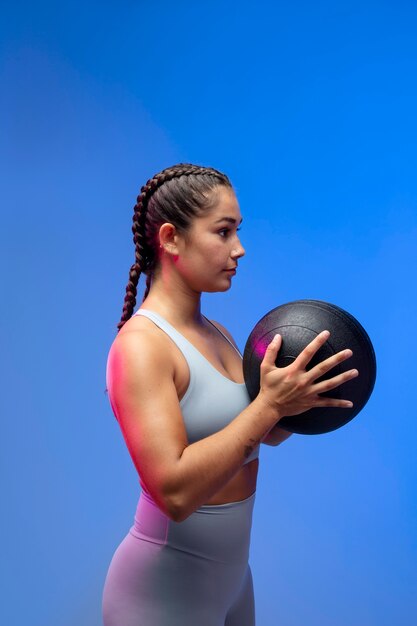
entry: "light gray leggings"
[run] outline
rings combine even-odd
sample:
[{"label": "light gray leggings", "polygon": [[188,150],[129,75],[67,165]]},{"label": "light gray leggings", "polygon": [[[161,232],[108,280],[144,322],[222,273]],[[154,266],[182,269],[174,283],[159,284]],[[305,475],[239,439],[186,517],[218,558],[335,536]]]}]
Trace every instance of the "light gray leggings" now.
[{"label": "light gray leggings", "polygon": [[110,564],[103,591],[103,626],[255,626],[255,611],[251,570],[248,563],[252,515],[256,492],[245,500],[219,505],[204,505],[182,522],[174,522],[164,515],[146,492],[142,491],[136,512],[134,525],[118,547]]}]

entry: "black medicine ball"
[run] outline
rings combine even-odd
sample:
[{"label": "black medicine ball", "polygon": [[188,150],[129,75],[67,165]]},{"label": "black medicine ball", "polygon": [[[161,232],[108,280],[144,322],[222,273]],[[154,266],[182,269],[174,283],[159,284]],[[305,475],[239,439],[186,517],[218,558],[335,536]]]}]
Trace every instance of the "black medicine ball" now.
[{"label": "black medicine ball", "polygon": [[328,379],[348,370],[355,369],[359,370],[359,376],[321,395],[339,399],[345,399],[353,402],[353,408],[325,407],[317,407],[295,416],[284,417],[279,422],[279,426],[288,431],[301,434],[320,434],[332,431],[346,424],[360,412],[367,402],[372,392],[376,377],[376,362],[374,350],[370,338],[359,322],[350,314],[338,306],[320,300],[298,300],[274,308],[259,320],[250,334],[245,346],[243,358],[243,369],[246,386],[252,400],[258,395],[260,387],[260,366],[267,347],[277,332],[282,336],[282,342],[276,362],[276,367],[284,367],[290,364],[311,341],[323,330],[329,330],[331,334],[329,338],[316,354],[307,366],[308,370],[327,358],[349,347],[353,353],[352,357],[337,365],[317,381]]}]

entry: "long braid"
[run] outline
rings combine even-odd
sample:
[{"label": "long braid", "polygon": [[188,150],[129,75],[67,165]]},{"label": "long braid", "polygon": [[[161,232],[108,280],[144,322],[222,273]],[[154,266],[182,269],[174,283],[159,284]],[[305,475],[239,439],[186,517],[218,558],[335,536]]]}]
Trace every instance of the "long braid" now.
[{"label": "long braid", "polygon": [[149,293],[152,281],[153,275],[153,273],[150,273],[147,277],[146,281],[146,285],[144,295],[142,301],[143,303]]},{"label": "long braid", "polygon": [[[132,230],[135,247],[135,263],[131,266],[124,301],[122,316],[117,326],[118,332],[132,315],[136,303],[137,287],[141,273],[147,273],[146,286],[143,301],[147,296],[150,290],[156,259],[156,254],[149,243],[152,239],[151,227],[154,225],[148,223],[147,216],[148,204],[154,192],[165,183],[175,178],[194,175],[208,175],[217,179],[216,184],[225,185],[231,187],[231,183],[226,175],[213,168],[199,166],[187,163],[181,163],[165,169],[148,180],[142,187],[138,196],[134,209]],[[185,215],[177,217],[182,219],[184,226],[189,224]]]}]

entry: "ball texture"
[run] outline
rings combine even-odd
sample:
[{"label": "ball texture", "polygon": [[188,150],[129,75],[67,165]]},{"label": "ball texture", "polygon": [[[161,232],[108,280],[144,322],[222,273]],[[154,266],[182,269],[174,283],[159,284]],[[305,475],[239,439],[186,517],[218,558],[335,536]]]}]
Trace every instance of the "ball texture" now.
[{"label": "ball texture", "polygon": [[314,356],[307,367],[307,371],[325,359],[342,350],[349,348],[353,353],[352,357],[332,369],[315,382],[327,379],[354,368],[359,371],[359,376],[322,395],[339,399],[352,400],[353,408],[317,407],[295,416],[288,416],[281,419],[278,425],[288,431],[301,434],[320,434],[332,431],[344,425],[354,418],[363,408],[371,395],[376,380],[376,362],[374,350],[370,338],[360,323],[349,313],[336,305],[318,300],[298,300],[274,308],[261,318],[251,332],[246,343],[243,356],[243,369],[246,386],[252,400],[256,397],[260,388],[260,366],[267,347],[277,332],[282,336],[282,343],[276,362],[276,367],[284,367],[290,364],[311,341],[323,330],[329,330],[331,334],[327,341]]}]

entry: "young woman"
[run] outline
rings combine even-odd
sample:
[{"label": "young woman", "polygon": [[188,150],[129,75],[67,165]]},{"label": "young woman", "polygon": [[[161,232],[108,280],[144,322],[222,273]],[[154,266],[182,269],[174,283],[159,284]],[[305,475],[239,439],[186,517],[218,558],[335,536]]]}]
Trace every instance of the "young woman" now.
[{"label": "young woman", "polygon": [[[133,228],[136,261],[131,267],[118,334],[110,350],[106,375],[109,398],[137,472],[142,489],[133,525],[115,552],[108,571],[103,592],[104,626],[253,626],[255,622],[252,576],[248,561],[252,515],[255,498],[260,443],[278,445],[290,435],[279,428],[279,419],[318,406],[349,407],[351,402],[318,396],[357,375],[356,369],[319,383],[314,381],[352,354],[349,350],[336,354],[307,372],[306,365],[330,335],[325,331],[312,341],[290,366],[278,369],[275,364],[281,341],[278,335],[268,346],[261,367],[260,394],[251,402],[244,383],[241,356],[231,334],[217,321],[208,320],[201,312],[201,293],[229,290],[240,259],[245,254],[238,233],[242,216],[229,178],[215,169],[180,163],[157,174],[143,186],[134,209]],[[145,294],[140,308],[133,314],[140,273],[147,274]]]}]

